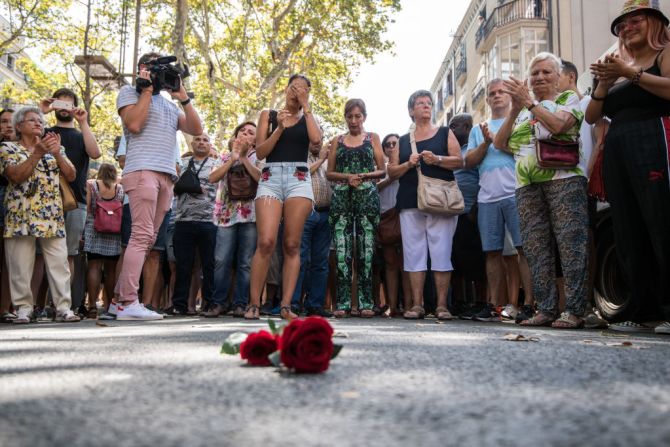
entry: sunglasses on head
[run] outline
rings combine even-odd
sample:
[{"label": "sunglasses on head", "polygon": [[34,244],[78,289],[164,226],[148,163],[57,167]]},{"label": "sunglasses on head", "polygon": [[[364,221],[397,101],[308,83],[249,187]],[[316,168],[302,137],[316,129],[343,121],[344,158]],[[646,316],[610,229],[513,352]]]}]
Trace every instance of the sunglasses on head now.
[{"label": "sunglasses on head", "polygon": [[397,142],[395,141],[388,141],[383,144],[383,148],[386,149],[392,148],[396,147]]}]

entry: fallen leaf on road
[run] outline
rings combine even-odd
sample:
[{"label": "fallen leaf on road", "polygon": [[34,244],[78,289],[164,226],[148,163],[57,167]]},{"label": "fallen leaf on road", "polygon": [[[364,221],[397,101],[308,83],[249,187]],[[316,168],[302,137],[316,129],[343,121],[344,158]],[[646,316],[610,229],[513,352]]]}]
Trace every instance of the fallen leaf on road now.
[{"label": "fallen leaf on road", "polygon": [[114,327],[112,326],[111,326],[105,323],[98,321],[96,321],[96,326],[103,327]]},{"label": "fallen leaf on road", "polygon": [[345,332],[339,331],[335,331],[332,336],[334,338],[348,338],[348,334]]},{"label": "fallen leaf on road", "polygon": [[438,324],[445,324],[444,321],[438,320],[436,320],[435,323]]},{"label": "fallen leaf on road", "polygon": [[504,340],[509,341],[514,341],[535,342],[539,342],[539,338],[537,337],[527,337],[523,335],[519,334],[515,334],[507,333],[503,338]]},{"label": "fallen leaf on road", "polygon": [[628,338],[629,336],[630,335],[624,334],[620,334],[612,332],[605,331],[601,331],[600,334],[602,336],[616,338]]},{"label": "fallen leaf on road", "polygon": [[360,393],[356,391],[345,391],[340,394],[341,397],[349,399],[357,399],[360,397]]}]

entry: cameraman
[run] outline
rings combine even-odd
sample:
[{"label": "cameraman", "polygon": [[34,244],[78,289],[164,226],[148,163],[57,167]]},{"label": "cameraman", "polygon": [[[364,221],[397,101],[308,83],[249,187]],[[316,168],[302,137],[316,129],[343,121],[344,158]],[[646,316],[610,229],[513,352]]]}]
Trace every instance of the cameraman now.
[{"label": "cameraman", "polygon": [[165,215],[171,206],[173,195],[173,184],[178,179],[174,161],[174,151],[177,129],[192,135],[203,134],[201,119],[192,104],[182,83],[178,91],[170,91],[171,98],[179,100],[183,108],[183,114],[173,102],[162,96],[154,87],[156,79],[151,73],[151,62],[162,56],[156,53],[143,54],[138,63],[139,74],[136,87],[124,86],[119,92],[117,99],[117,109],[123,123],[123,131],[128,144],[122,183],[129,198],[132,220],[131,234],[117,284],[118,299],[117,320],[151,320],[162,319],[162,315],[147,309],[138,301],[139,281],[145,259],[156,238]]}]

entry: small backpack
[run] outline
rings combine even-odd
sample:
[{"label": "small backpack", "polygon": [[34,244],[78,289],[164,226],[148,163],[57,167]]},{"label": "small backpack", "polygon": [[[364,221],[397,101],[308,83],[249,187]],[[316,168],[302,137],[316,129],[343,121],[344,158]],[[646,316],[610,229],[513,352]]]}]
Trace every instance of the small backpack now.
[{"label": "small backpack", "polygon": [[[96,196],[96,208],[94,216],[94,228],[96,232],[110,234],[120,234],[121,230],[121,226],[123,209],[123,201],[118,198],[118,185],[116,185],[114,198],[109,200],[103,199],[98,189]],[[98,188],[97,181],[96,183],[96,189]]]}]

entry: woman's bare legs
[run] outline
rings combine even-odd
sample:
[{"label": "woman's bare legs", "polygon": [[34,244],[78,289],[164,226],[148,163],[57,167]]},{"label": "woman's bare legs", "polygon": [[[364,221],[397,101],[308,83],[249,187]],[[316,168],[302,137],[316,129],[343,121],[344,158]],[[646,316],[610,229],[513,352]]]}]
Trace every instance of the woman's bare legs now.
[{"label": "woman's bare legs", "polygon": [[298,317],[290,309],[291,301],[300,269],[300,251],[302,235],[305,223],[313,208],[313,202],[309,199],[301,197],[294,197],[286,200],[284,207],[283,246],[282,292],[282,298],[281,307],[285,308],[288,307],[289,311],[281,313],[282,318],[290,319]]},{"label": "woman's bare legs", "polygon": [[282,202],[273,198],[261,197],[255,200],[257,235],[257,246],[251,263],[250,280],[250,295],[249,300],[250,308],[244,318],[258,317],[258,313],[252,314],[253,306],[260,307],[260,300],[265,284],[272,254],[275,248],[282,212]]}]

